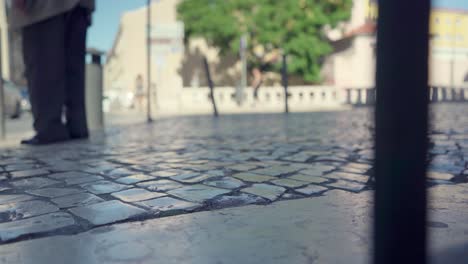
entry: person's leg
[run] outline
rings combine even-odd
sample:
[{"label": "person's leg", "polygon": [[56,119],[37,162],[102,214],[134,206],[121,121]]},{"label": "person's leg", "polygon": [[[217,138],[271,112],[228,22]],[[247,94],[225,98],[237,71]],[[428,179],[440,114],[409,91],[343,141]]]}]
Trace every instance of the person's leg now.
[{"label": "person's leg", "polygon": [[65,94],[65,48],[64,41],[65,23],[64,16],[60,15],[45,21],[28,26],[23,29],[23,50],[25,66],[32,111],[34,122],[33,126],[36,132],[36,137],[40,142],[36,143],[47,143],[69,139],[67,130],[62,122],[62,116]]},{"label": "person's leg", "polygon": [[89,23],[87,10],[78,6],[67,14],[66,35],[66,93],[66,102],[65,100],[66,110],[67,128],[72,138],[88,138],[88,130],[86,117],[85,100],[85,76],[86,34]]}]

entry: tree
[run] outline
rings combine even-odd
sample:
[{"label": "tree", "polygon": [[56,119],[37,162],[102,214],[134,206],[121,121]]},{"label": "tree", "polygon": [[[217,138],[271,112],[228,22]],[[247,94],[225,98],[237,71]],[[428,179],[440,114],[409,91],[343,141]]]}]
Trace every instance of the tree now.
[{"label": "tree", "polygon": [[178,7],[179,18],[185,23],[187,37],[195,36],[205,38],[209,44],[218,48],[222,54],[229,52],[238,52],[240,47],[240,38],[246,33],[249,39],[248,56],[250,65],[257,67],[262,64],[267,63],[269,54],[276,54],[280,51],[288,53],[289,65],[288,69],[290,73],[302,76],[305,81],[316,83],[320,81],[321,60],[333,50],[325,35],[324,27],[335,27],[341,22],[349,18],[352,4],[352,0],[183,0]]}]

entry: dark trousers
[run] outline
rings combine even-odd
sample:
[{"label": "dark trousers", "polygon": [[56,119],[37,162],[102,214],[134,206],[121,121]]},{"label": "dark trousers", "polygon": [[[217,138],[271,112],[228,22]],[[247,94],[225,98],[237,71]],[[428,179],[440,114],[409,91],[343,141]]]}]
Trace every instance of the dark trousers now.
[{"label": "dark trousers", "polygon": [[[78,7],[68,12],[23,28],[23,51],[31,105],[34,121],[33,125],[39,139],[45,141],[63,140],[63,139],[84,137],[88,135],[85,106],[85,60],[86,34],[89,23],[89,15],[86,9]],[[64,110],[66,122],[62,121]]]}]

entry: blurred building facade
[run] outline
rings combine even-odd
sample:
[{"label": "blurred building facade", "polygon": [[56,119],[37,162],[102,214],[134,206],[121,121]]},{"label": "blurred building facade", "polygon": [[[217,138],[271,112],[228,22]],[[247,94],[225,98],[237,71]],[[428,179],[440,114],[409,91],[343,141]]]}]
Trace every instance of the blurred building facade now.
[{"label": "blurred building facade", "polygon": [[[156,109],[174,110],[180,108],[180,103],[177,99],[184,87],[203,87],[207,85],[203,64],[203,57],[206,56],[212,68],[214,82],[219,85],[235,86],[240,78],[240,65],[236,55],[229,55],[221,60],[216,49],[209,47],[203,39],[191,39],[188,43],[184,43],[184,25],[177,18],[176,8],[179,0],[164,1],[154,1],[151,5],[151,70],[152,96]],[[124,13],[121,18],[119,30],[111,50],[109,51],[104,69],[104,88],[107,95],[114,98],[118,97],[116,107],[120,105],[128,106],[136,88],[136,80],[139,75],[143,76],[145,92],[147,88],[147,37],[146,33],[147,21],[147,7],[142,8]]]},{"label": "blurred building facade", "polygon": [[[326,79],[331,84],[347,88],[367,88],[374,87],[375,77],[376,37],[378,8],[376,0],[355,0],[350,21],[344,25],[334,34],[330,34],[335,49],[334,53],[327,58],[324,68]],[[431,13],[430,30],[431,37],[430,50],[430,84],[435,86],[458,87],[468,83],[468,10],[451,10],[434,8]]]},{"label": "blurred building facade", "polygon": [[26,81],[24,75],[24,66],[22,56],[22,49],[21,36],[20,32],[16,31],[12,31],[8,26],[6,9],[5,5],[5,1],[2,1],[2,4],[0,4],[0,42],[1,48],[0,52],[2,65],[2,77],[13,82],[21,85],[25,85]]}]

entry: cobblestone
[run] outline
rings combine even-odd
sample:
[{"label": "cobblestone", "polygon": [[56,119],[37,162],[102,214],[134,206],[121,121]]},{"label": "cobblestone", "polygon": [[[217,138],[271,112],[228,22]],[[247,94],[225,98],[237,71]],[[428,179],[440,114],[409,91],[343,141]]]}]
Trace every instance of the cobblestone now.
[{"label": "cobblestone", "polygon": [[147,175],[141,174],[137,174],[135,175],[129,176],[122,178],[118,179],[117,182],[124,184],[132,184],[144,181],[147,181],[155,179],[156,178]]},{"label": "cobblestone", "polygon": [[115,222],[124,220],[141,215],[145,213],[145,211],[136,207],[120,202],[121,201],[111,200],[113,201],[108,201],[91,205],[69,209],[71,213],[81,218],[88,220],[91,224],[96,225],[101,225]]},{"label": "cobblestone", "polygon": [[38,196],[50,198],[54,198],[58,197],[63,196],[84,192],[84,190],[83,189],[69,188],[44,188],[42,189],[30,190],[26,191],[26,193]]},{"label": "cobblestone", "polygon": [[222,188],[227,189],[236,189],[241,187],[245,185],[243,182],[234,178],[228,177],[223,177],[225,178],[217,179],[210,179],[203,183],[210,186]]},{"label": "cobblestone", "polygon": [[61,182],[53,180],[46,178],[42,178],[39,177],[35,178],[31,178],[15,181],[10,183],[16,188],[21,189],[37,189],[53,185],[60,183]]},{"label": "cobblestone", "polygon": [[114,193],[111,195],[125,202],[135,202],[147,200],[165,196],[167,195],[163,193],[151,192],[144,189],[140,189],[134,188],[135,189],[131,189]]},{"label": "cobblestone", "polygon": [[12,222],[0,223],[0,239],[3,241],[7,241],[15,239],[20,237],[24,235],[32,235],[42,233],[50,232],[61,229],[75,226],[75,221],[71,215],[67,213],[61,212],[57,212],[49,214],[31,218]]},{"label": "cobblestone", "polygon": [[316,176],[307,175],[303,174],[296,174],[294,175],[289,177],[289,179],[291,179],[311,183],[320,184],[329,181],[328,179],[322,177]]},{"label": "cobblestone", "polygon": [[89,205],[102,202],[104,201],[103,199],[91,194],[87,193],[78,193],[80,194],[76,194],[53,199],[52,202],[59,206],[61,208],[67,208],[81,206]]},{"label": "cobblestone", "polygon": [[264,182],[276,179],[275,177],[250,173],[239,173],[232,176],[234,177],[241,180],[248,182],[253,182],[257,183]]},{"label": "cobblestone", "polygon": [[139,187],[142,187],[152,191],[164,191],[162,192],[173,190],[184,186],[184,185],[174,181],[168,180],[161,180],[157,181],[153,181],[145,182],[137,184]]},{"label": "cobblestone", "polygon": [[285,188],[278,186],[271,185],[265,184],[255,184],[251,187],[243,189],[242,188],[242,192],[248,193],[251,194],[265,198],[271,201],[274,201],[278,199],[286,190]]},{"label": "cobblestone", "polygon": [[195,210],[195,209],[200,207],[201,205],[197,203],[188,202],[176,199],[169,197],[162,197],[164,198],[159,198],[138,203],[140,205],[144,207],[150,208],[151,210],[165,214],[173,214],[178,212],[191,211]]},{"label": "cobblestone", "polygon": [[[0,196],[1,220],[10,222],[0,223],[0,238],[5,241],[32,234],[51,234],[57,229],[63,229],[68,232],[75,232],[77,228],[84,231],[94,226],[143,217],[155,217],[252,204],[267,204],[282,200],[326,195],[333,189],[345,190],[347,194],[354,195],[372,187],[367,184],[373,170],[372,163],[374,154],[371,130],[373,126],[369,109],[362,108],[345,112],[325,113],[291,114],[286,117],[279,115],[245,115],[223,116],[215,121],[210,117],[181,117],[158,120],[151,125],[142,124],[131,128],[117,128],[110,130],[106,139],[94,138],[84,142],[73,142],[38,148],[20,147],[2,150],[0,156]],[[468,118],[461,105],[440,105],[433,114],[434,121],[430,133],[430,171],[428,175],[431,185],[455,187],[468,182]],[[39,203],[61,211],[38,216],[33,211],[26,220],[12,217],[9,213]],[[58,215],[59,220],[49,220]],[[36,225],[32,219],[39,219]]]},{"label": "cobblestone", "polygon": [[48,202],[41,201],[35,200],[31,200],[33,201],[29,201],[0,205],[0,222],[13,221],[31,217],[45,214],[55,212],[59,210],[59,208]]},{"label": "cobblestone", "polygon": [[10,174],[12,178],[16,178],[31,177],[35,176],[46,175],[50,173],[48,170],[42,169],[35,169],[31,170],[27,170],[11,172]]},{"label": "cobblestone", "polygon": [[125,189],[130,188],[126,185],[114,183],[110,181],[97,181],[99,182],[95,182],[82,185],[83,188],[94,194],[105,194],[119,191]]},{"label": "cobblestone", "polygon": [[16,195],[12,194],[14,195],[0,195],[0,205],[11,203],[20,202],[34,199],[34,197],[29,195]]},{"label": "cobblestone", "polygon": [[203,202],[207,200],[211,199],[219,195],[229,193],[229,190],[221,189],[199,184],[199,185],[188,186],[169,191],[167,192],[170,194],[188,201],[195,202]]},{"label": "cobblestone", "polygon": [[308,195],[321,194],[328,190],[327,188],[320,186],[314,185],[310,185],[304,188],[296,189],[296,191],[302,194]]}]

